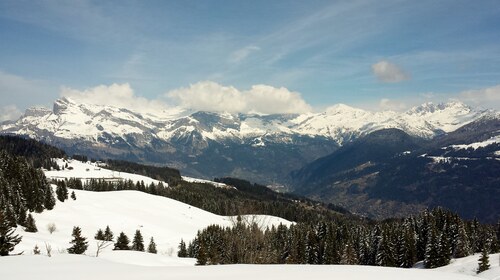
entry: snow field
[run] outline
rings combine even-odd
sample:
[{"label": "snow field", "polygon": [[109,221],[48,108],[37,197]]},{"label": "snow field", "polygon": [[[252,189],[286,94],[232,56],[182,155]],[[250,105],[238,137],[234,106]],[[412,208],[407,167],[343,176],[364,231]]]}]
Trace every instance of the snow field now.
[{"label": "snow field", "polygon": [[[232,226],[236,218],[220,216],[172,199],[134,191],[93,192],[74,190],[77,198],[74,202],[71,198],[62,203],[58,200],[55,209],[38,214],[33,213],[39,231],[35,233],[24,232],[19,226],[17,233],[23,236],[22,242],[16,246],[14,253],[24,252],[25,255],[31,255],[36,244],[41,250],[46,255],[45,244],[49,244],[52,248],[52,255],[59,254],[65,254],[70,242],[73,226],[79,226],[82,230],[82,235],[88,239],[89,247],[86,254],[90,256],[96,256],[97,241],[92,238],[100,227],[103,231],[108,224],[116,237],[123,231],[132,240],[136,230],[140,230],[144,239],[145,247],[149,244],[150,238],[154,237],[159,255],[168,257],[176,255],[178,244],[182,238],[187,243],[194,238],[198,231],[212,224],[218,224],[222,226]],[[278,225],[282,223],[289,226],[290,222],[277,217],[259,215],[254,218],[264,226]],[[103,258],[109,254],[116,255],[116,259],[110,255],[111,260],[129,263],[134,259],[121,256],[122,253],[112,252],[113,243],[104,250]],[[56,225],[57,230],[50,234],[46,226],[52,223]],[[162,259],[153,261],[162,263],[166,261]],[[153,256],[147,256],[151,258],[158,258]],[[139,261],[144,264],[144,259]]]}]

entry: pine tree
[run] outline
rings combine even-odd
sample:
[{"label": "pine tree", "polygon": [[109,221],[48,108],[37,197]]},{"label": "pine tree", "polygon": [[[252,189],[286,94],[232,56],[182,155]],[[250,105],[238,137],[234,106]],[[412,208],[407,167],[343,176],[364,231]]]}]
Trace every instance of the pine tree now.
[{"label": "pine tree", "polygon": [[124,232],[121,232],[117,239],[117,241],[114,246],[114,250],[130,250],[129,245],[130,241],[129,239]]},{"label": "pine tree", "polygon": [[142,235],[140,231],[141,230],[136,230],[133,240],[132,247],[131,249],[137,251],[144,251],[144,243]]},{"label": "pine tree", "polygon": [[56,203],[56,200],[54,196],[54,192],[51,186],[49,185],[48,184],[45,190],[44,203],[45,208],[48,210],[52,210],[54,207]]},{"label": "pine tree", "polygon": [[436,232],[434,228],[432,228],[432,229],[428,231],[428,235],[425,254],[424,263],[425,268],[434,268],[440,266],[438,265],[439,253],[439,242],[437,239]]},{"label": "pine tree", "polygon": [[481,256],[479,259],[477,273],[480,273],[489,269],[490,268],[489,261],[489,257],[488,252],[486,244],[483,248],[481,255]]},{"label": "pine tree", "polygon": [[342,255],[340,264],[353,265],[359,264],[358,263],[358,258],[355,250],[354,247],[350,241],[345,245],[345,247]]},{"label": "pine tree", "polygon": [[8,221],[3,217],[5,217],[4,213],[0,210],[0,256],[7,256],[15,247],[21,240],[23,238],[16,235],[14,235],[14,233],[15,229],[9,225]]},{"label": "pine tree", "polygon": [[68,190],[65,184],[61,184],[57,186],[56,191],[57,199],[62,202],[64,202],[67,198],[68,200]]},{"label": "pine tree", "polygon": [[36,244],[33,250],[33,254],[36,255],[40,255],[41,252],[37,244]]},{"label": "pine tree", "polygon": [[101,230],[103,229],[98,229],[97,233],[95,234],[94,239],[99,240],[105,241],[105,235],[103,231]]},{"label": "pine tree", "polygon": [[75,226],[72,233],[73,239],[73,240],[69,243],[73,245],[69,248],[67,250],[69,254],[82,254],[86,251],[88,247],[88,243],[86,240],[86,238],[81,236],[81,230],[79,227]]},{"label": "pine tree", "polygon": [[72,191],[71,194],[71,198],[72,200],[76,200],[76,195],[74,191]]},{"label": "pine tree", "polygon": [[107,226],[106,227],[106,228],[104,232],[104,240],[107,241],[112,241],[114,237],[113,233],[110,229],[109,225]]},{"label": "pine tree", "polygon": [[150,253],[152,253],[156,254],[157,252],[156,245],[154,241],[153,237],[151,237],[150,242],[148,246],[147,252]]},{"label": "pine tree", "polygon": [[35,220],[31,214],[31,213],[27,216],[26,220],[26,224],[25,231],[28,232],[37,232],[38,230],[36,226]]},{"label": "pine tree", "polygon": [[188,256],[185,242],[181,239],[181,241],[178,248],[179,248],[178,255],[178,257],[180,257],[184,258]]}]

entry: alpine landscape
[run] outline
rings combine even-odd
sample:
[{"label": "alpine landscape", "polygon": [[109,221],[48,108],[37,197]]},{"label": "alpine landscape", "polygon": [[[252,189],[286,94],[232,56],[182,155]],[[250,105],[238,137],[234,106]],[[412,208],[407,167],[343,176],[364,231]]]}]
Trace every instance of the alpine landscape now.
[{"label": "alpine landscape", "polygon": [[0,181],[0,275],[2,279],[234,279],[308,279],[500,279],[500,54],[498,33],[500,10],[494,1],[379,1],[244,1],[238,2],[214,1],[20,1],[0,0]]}]

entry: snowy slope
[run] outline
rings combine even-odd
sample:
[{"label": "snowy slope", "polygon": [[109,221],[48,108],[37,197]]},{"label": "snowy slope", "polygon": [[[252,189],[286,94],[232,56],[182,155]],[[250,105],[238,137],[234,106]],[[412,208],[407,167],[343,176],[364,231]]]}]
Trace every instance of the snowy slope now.
[{"label": "snowy slope", "polygon": [[[106,168],[97,163],[87,162],[82,162],[77,160],[67,159],[54,159],[61,169],[62,170],[57,170],[45,171],[45,176],[49,179],[64,179],[77,178],[84,182],[90,179],[125,180],[130,180],[134,182],[144,182],[146,186],[152,183],[156,184],[160,183],[160,181],[152,179],[152,178],[140,175],[123,172],[114,171]],[[167,182],[161,182],[164,186],[168,186]]]},{"label": "snowy slope", "polygon": [[[475,276],[478,265],[478,261],[481,254],[476,254],[474,255],[457,259],[452,259],[449,265],[443,267],[432,269],[441,272],[448,272]],[[500,279],[500,253],[489,255],[490,269],[478,275],[479,277],[487,279]]]},{"label": "snowy slope", "polygon": [[[14,253],[23,251],[29,255],[37,243],[44,253],[45,243],[50,244],[53,250],[52,254],[65,253],[65,249],[69,247],[69,243],[73,226],[81,226],[82,234],[90,240],[87,255],[95,255],[96,247],[93,237],[99,228],[104,229],[108,224],[116,237],[123,230],[131,240],[137,228],[141,231],[147,247],[150,237],[154,237],[160,255],[170,256],[175,254],[178,245],[181,239],[187,241],[192,240],[198,231],[212,224],[217,224],[225,226],[231,226],[236,218],[216,215],[181,202],[167,198],[148,194],[136,191],[93,192],[74,190],[77,198],[74,202],[71,198],[63,203],[58,201],[54,209],[39,214],[33,213],[39,231],[35,233],[28,233],[19,228],[17,232],[24,237],[22,241],[16,248]],[[261,215],[256,218],[264,226],[291,223],[281,218]],[[51,235],[47,229],[47,224],[54,223],[58,229]],[[130,262],[125,258],[112,259],[116,261],[124,260]],[[112,246],[105,250],[110,251]]]},{"label": "snowy slope", "polygon": [[362,280],[380,279],[387,280],[468,280],[481,279],[476,277],[430,270],[406,269],[361,266],[325,265],[321,266],[305,265],[234,265],[212,266],[198,266],[150,267],[114,263],[103,259],[84,256],[61,255],[51,258],[40,256],[18,256],[0,259],[0,278],[5,279],[38,279],[65,280],[69,278],[74,280],[103,279],[115,280],[136,279],[146,280],[153,279],[215,279],[221,280],[230,279],[248,280],[261,279],[286,279],[290,280],[317,279],[339,279]]}]

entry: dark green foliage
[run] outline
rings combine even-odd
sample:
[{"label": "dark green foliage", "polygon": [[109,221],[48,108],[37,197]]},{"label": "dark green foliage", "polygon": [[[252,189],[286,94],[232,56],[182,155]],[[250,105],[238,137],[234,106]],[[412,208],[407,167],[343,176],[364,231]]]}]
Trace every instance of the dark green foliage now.
[{"label": "dark green foliage", "polygon": [[129,238],[128,238],[124,232],[121,232],[114,246],[114,250],[130,250],[129,244],[130,242]]},{"label": "dark green foliage", "polygon": [[37,232],[38,230],[36,225],[35,220],[31,214],[31,213],[27,215],[26,222],[25,231],[28,232]]},{"label": "dark green foliage", "polygon": [[106,228],[104,232],[104,239],[102,240],[108,241],[112,241],[114,237],[113,233],[110,229],[109,226],[106,226]]},{"label": "dark green foliage", "polygon": [[[219,215],[264,214],[278,216],[294,221],[309,221],[342,219],[346,218],[360,220],[360,218],[350,214],[341,208],[298,197],[288,194],[280,194],[273,191],[264,186],[253,184],[247,181],[230,178],[215,179],[234,187],[222,188],[204,183],[193,183],[182,181],[167,188],[162,183],[146,185],[142,182],[135,183],[130,180],[123,180],[111,181],[92,179],[88,180],[81,188],[85,190],[94,191],[138,190],[148,193],[171,198]],[[72,178],[66,181],[56,181],[57,186],[65,184],[71,188],[82,181]]]},{"label": "dark green foliage", "polygon": [[81,230],[79,227],[75,226],[72,233],[73,238],[71,242],[69,243],[73,245],[69,248],[67,250],[69,254],[82,254],[86,251],[88,247],[88,243],[86,240],[86,238],[81,235]]},{"label": "dark green foliage", "polygon": [[178,248],[179,249],[178,251],[178,255],[177,253],[178,257],[179,257],[183,258],[188,257],[187,249],[186,246],[185,242],[181,239],[181,241]]},{"label": "dark green foliage", "polygon": [[[379,222],[365,222],[342,220],[327,222],[298,223],[287,227],[282,225],[265,229],[254,223],[239,219],[233,227],[224,228],[217,225],[212,225],[199,232],[194,240],[188,244],[187,257],[198,257],[198,264],[266,263],[275,264],[293,263],[298,264],[352,264],[400,267],[411,267],[418,261],[423,261],[426,267],[431,268],[446,265],[449,261],[453,247],[457,248],[462,245],[452,239],[453,229],[464,224],[477,231],[479,237],[478,242],[485,245],[496,234],[493,227],[475,222],[464,222],[455,214],[438,208],[432,211],[426,211],[419,215],[402,220],[396,219]],[[424,248],[420,256],[418,246],[423,240]],[[180,253],[183,241],[178,248]]]},{"label": "dark green foliage", "polygon": [[52,209],[54,206],[54,198],[49,197],[53,194],[51,186],[48,183],[42,171],[33,167],[33,165],[25,158],[11,155],[0,149],[0,211],[4,211],[5,217],[10,225],[15,226],[18,224],[24,225],[26,222],[26,210],[30,211],[41,212],[45,209]]},{"label": "dark green foliage", "polygon": [[105,236],[103,231],[101,230],[103,229],[98,229],[98,230],[94,237],[95,240],[100,240],[105,241]]},{"label": "dark green foliage", "polygon": [[0,213],[0,256],[7,256],[21,240],[23,238],[14,233],[15,229],[15,228],[12,227],[6,219],[4,214],[1,210]]},{"label": "dark green foliage", "polygon": [[58,184],[56,190],[57,199],[62,202],[64,202],[67,198],[68,200],[68,190],[66,186],[66,184]]},{"label": "dark green foliage", "polygon": [[144,165],[136,163],[126,161],[116,160],[107,160],[106,163],[110,169],[122,172],[126,172],[138,174],[146,176],[161,181],[166,182],[169,184],[175,184],[181,180],[181,176],[179,171],[175,169],[167,167],[161,167]]},{"label": "dark green foliage", "polygon": [[70,196],[72,200],[76,200],[76,195],[74,191],[72,191],[71,194],[71,196]]},{"label": "dark green foliage", "polygon": [[55,158],[62,158],[66,156],[64,151],[49,145],[39,142],[35,140],[14,136],[0,135],[0,145],[1,149],[7,152],[8,154],[25,158],[30,164],[36,168],[42,167],[46,169],[50,170],[51,168],[58,169],[58,166],[50,159]]},{"label": "dark green foliage", "polygon": [[140,231],[141,230],[136,230],[133,240],[131,249],[135,251],[144,251],[144,243],[142,235]]},{"label": "dark green foliage", "polygon": [[151,237],[150,242],[148,246],[147,251],[148,253],[152,253],[156,254],[157,253],[156,244],[154,241],[153,237]]},{"label": "dark green foliage", "polygon": [[484,246],[480,257],[479,260],[478,266],[477,273],[480,273],[489,269],[490,268],[489,261],[489,257],[488,253],[487,246]]}]

